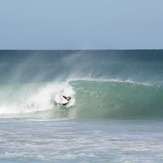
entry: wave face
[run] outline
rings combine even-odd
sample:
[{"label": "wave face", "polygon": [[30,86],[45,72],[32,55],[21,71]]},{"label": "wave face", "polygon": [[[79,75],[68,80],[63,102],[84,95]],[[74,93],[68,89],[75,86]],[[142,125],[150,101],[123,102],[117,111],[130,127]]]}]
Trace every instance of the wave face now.
[{"label": "wave face", "polygon": [[[12,51],[0,50],[0,116],[8,115],[11,116],[23,115],[59,118],[110,118],[157,117],[163,117],[163,104],[162,100],[163,94],[163,50],[91,50],[79,51],[75,50],[61,51]],[[61,92],[68,96],[72,96],[72,99],[69,105],[65,108],[59,108],[54,102],[55,95]]]},{"label": "wave face", "polygon": [[75,81],[71,83],[76,91],[76,101],[77,117],[83,117],[112,118],[118,118],[147,117],[163,117],[163,99],[162,101],[163,93],[163,87],[158,87],[143,85],[132,83],[127,82],[109,81],[87,81],[81,80]]}]

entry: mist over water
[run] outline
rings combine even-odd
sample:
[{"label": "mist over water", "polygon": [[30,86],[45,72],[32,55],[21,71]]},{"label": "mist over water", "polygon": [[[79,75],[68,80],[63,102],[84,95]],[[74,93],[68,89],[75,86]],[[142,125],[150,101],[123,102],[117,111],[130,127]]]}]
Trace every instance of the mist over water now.
[{"label": "mist over water", "polygon": [[162,99],[163,93],[163,78],[161,74],[163,73],[163,50],[139,50],[113,51],[109,50],[95,51],[92,50],[84,51],[14,51],[0,51],[0,91],[0,114],[21,114],[41,112],[45,112],[50,115],[53,114],[56,118],[62,117],[62,112],[58,111],[57,105],[55,103],[54,99],[57,94],[61,93],[67,96],[72,96],[72,101],[69,106],[69,113],[66,118],[100,118],[147,117],[162,117],[163,113],[162,111],[163,105]]},{"label": "mist over water", "polygon": [[142,83],[146,83],[158,85],[162,85],[162,75],[163,59],[162,50],[123,50],[116,51],[118,50],[103,50],[73,51],[69,50],[69,51],[64,50],[56,51],[11,51],[0,50],[0,73],[1,77],[0,82],[3,83],[19,83],[21,82],[26,83],[30,82],[57,81],[65,81],[70,78],[86,78],[101,79],[99,78],[107,79],[130,80],[134,82]]}]

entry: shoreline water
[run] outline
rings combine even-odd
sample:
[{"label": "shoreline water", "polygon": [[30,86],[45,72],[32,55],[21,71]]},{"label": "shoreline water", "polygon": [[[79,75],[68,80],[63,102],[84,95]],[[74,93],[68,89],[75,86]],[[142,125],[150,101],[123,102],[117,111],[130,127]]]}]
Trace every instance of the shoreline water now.
[{"label": "shoreline water", "polygon": [[0,119],[1,123],[1,129],[0,133],[1,137],[0,142],[1,146],[0,151],[0,162],[34,162],[38,163],[43,162],[109,162],[135,162],[133,163],[142,162],[162,162],[162,155],[163,151],[162,147],[163,143],[162,130],[163,121],[153,121],[121,120],[94,121],[72,120],[47,120],[35,119],[31,120],[27,119],[26,120],[22,119]]}]

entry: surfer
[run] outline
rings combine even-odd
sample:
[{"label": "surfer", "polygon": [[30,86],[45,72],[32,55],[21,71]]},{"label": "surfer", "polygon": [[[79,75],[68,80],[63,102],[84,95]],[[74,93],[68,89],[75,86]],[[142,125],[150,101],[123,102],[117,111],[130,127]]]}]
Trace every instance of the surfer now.
[{"label": "surfer", "polygon": [[63,105],[67,105],[71,99],[71,97],[69,96],[65,97],[67,96],[62,96],[63,98],[67,100],[67,102],[65,103],[63,103]]}]

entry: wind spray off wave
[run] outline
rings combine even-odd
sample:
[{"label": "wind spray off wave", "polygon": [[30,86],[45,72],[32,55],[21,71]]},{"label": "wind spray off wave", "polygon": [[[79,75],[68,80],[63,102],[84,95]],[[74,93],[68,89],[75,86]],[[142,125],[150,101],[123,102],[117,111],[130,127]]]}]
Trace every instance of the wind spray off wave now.
[{"label": "wind spray off wave", "polygon": [[[73,118],[91,118],[134,117],[161,117],[163,105],[162,103],[163,69],[163,50],[140,50],[136,51],[132,50],[117,51],[101,50],[94,50],[79,51],[75,50],[69,51],[60,51],[0,51],[0,101],[0,114],[13,114],[41,112],[46,112],[48,109],[50,115],[64,116],[69,118],[69,114]],[[62,91],[65,96],[72,96],[72,100],[70,102],[70,108],[63,113],[63,109],[56,109],[57,105],[54,105],[54,98],[56,94],[62,94]]]}]

